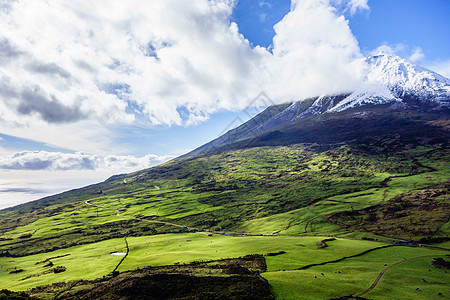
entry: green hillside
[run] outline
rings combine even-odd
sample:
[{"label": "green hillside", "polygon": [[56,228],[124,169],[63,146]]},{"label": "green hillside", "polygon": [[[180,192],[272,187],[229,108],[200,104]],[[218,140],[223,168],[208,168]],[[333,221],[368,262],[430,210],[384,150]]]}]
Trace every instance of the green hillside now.
[{"label": "green hillside", "polygon": [[[260,274],[266,279],[272,295],[281,299],[296,299],[300,292],[305,298],[331,298],[358,294],[368,288],[386,266],[411,258],[407,263],[392,267],[391,273],[398,273],[406,280],[397,294],[412,293],[419,287],[423,299],[430,299],[436,291],[450,296],[443,269],[431,266],[432,259],[447,256],[448,222],[450,211],[448,189],[450,175],[449,152],[445,144],[427,145],[390,153],[376,147],[342,145],[326,150],[317,150],[316,144],[298,144],[289,146],[259,147],[228,151],[212,155],[181,158],[151,169],[112,178],[103,183],[64,193],[0,212],[1,227],[0,250],[0,287],[16,291],[27,291],[37,297],[51,298],[59,294],[67,298],[83,295],[89,298],[93,288],[104,294],[110,281],[135,282],[166,273],[183,275],[190,279],[173,277],[176,282],[195,278],[228,278],[218,290],[238,289],[236,281],[252,285],[250,274]],[[228,260],[259,254],[267,266],[252,271],[239,260],[234,263],[239,271],[227,273],[215,271]],[[368,296],[375,298],[393,294],[392,282],[384,279]],[[441,243],[438,248],[408,247],[407,242],[392,245],[398,238],[431,244]],[[201,287],[179,297],[206,292],[209,288]],[[418,266],[418,275],[407,273],[412,266]],[[403,215],[402,222],[392,222],[393,216]],[[423,276],[425,281],[418,282],[416,276]],[[200,267],[194,264],[201,262],[210,262]],[[125,253],[120,256],[109,253]]]},{"label": "green hillside", "polygon": [[[449,125],[445,112],[430,113],[404,112],[377,107],[368,112],[358,109],[348,112],[310,117],[255,133],[261,120],[268,122],[287,105],[270,108],[247,123],[187,155],[150,169],[112,177],[104,182],[0,211],[0,286],[5,294],[25,291],[33,297],[49,299],[138,299],[143,295],[149,299],[325,299],[357,297],[375,299],[431,299],[450,296],[448,269],[450,214],[449,180],[450,176]],[[305,111],[311,103],[306,103],[299,113]]]}]

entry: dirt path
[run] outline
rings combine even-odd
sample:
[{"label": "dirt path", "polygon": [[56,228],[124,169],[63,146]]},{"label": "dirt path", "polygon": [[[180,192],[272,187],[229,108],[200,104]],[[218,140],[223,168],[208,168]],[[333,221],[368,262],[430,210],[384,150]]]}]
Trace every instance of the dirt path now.
[{"label": "dirt path", "polygon": [[396,266],[409,261],[417,259],[430,257],[447,256],[445,255],[427,255],[425,256],[420,256],[407,259],[398,262],[386,267],[386,268],[381,271],[375,280],[369,288],[361,293],[357,294],[356,296],[360,297],[372,291],[377,285],[381,279],[383,275],[389,271],[391,269]]}]

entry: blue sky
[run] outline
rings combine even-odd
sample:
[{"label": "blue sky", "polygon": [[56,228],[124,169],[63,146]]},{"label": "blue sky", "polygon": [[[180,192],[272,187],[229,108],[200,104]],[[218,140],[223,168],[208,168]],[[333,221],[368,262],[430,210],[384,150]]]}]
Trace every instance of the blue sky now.
[{"label": "blue sky", "polygon": [[[360,80],[351,74],[351,62],[382,48],[450,77],[450,22],[447,15],[450,10],[450,0],[400,0],[294,0],[294,4],[285,0],[242,0],[238,1],[174,0],[146,3],[136,0],[126,4],[122,1],[64,1],[4,1],[0,6],[0,107],[0,208],[79,186],[104,180],[111,175],[149,167],[185,153],[217,137],[227,129],[249,119],[264,106],[245,110],[261,91],[265,91],[273,103],[292,101],[324,93],[352,89]],[[327,57],[321,57],[317,49],[327,49]],[[328,69],[343,71],[330,76]]]},{"label": "blue sky", "polygon": [[[384,44],[393,46],[402,45],[406,48],[400,51],[404,56],[409,55],[414,48],[421,47],[428,61],[445,60],[449,58],[450,48],[450,21],[448,15],[450,8],[450,1],[444,0],[435,0],[431,1],[421,0],[373,0],[368,2],[370,10],[352,15],[345,13],[352,31],[357,39],[362,50],[367,55],[373,50]],[[289,12],[291,1],[282,0],[274,1],[243,0],[239,1],[233,14],[233,20],[237,22],[241,33],[255,45],[270,46],[274,35],[273,25],[277,24]]]},{"label": "blue sky", "polygon": [[375,1],[369,1],[370,11],[362,14],[357,14],[350,18],[350,26],[363,51],[367,52],[378,47],[383,44],[394,45],[404,45],[406,49],[399,54],[407,55],[410,50],[416,47],[420,47],[425,55],[425,61],[443,60],[448,59],[450,51],[450,22],[447,14],[450,10],[450,1],[442,0],[425,1],[413,0],[377,0]]}]

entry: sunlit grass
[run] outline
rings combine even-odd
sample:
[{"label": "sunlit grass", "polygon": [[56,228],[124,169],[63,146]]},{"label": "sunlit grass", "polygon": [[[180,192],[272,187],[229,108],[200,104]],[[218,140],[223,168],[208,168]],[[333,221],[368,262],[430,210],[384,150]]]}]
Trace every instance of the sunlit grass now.
[{"label": "sunlit grass", "polygon": [[[369,288],[380,272],[388,266],[405,259],[421,256],[446,254],[446,252],[419,248],[399,247],[392,247],[374,251],[358,257],[346,259],[341,262],[312,267],[305,270],[263,273],[262,276],[269,281],[277,299],[327,299],[359,294]],[[364,296],[371,299],[438,299],[438,293],[442,292],[444,296],[449,295],[450,290],[448,283],[449,276],[444,270],[431,267],[432,256],[406,262],[394,267],[386,273],[373,291]],[[415,290],[419,288],[420,292]]]}]

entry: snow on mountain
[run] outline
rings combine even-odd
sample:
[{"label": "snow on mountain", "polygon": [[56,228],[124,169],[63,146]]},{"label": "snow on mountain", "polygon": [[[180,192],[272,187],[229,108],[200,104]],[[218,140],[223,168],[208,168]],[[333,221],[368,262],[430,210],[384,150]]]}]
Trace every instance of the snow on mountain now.
[{"label": "snow on mountain", "polygon": [[364,65],[364,74],[363,82],[359,88],[352,93],[339,95],[328,95],[315,98],[310,104],[305,105],[310,99],[294,102],[276,115],[256,128],[254,132],[259,132],[286,122],[297,120],[312,115],[320,115],[325,113],[338,112],[357,107],[369,105],[394,104],[415,109],[433,109],[437,107],[450,106],[450,80],[432,71],[414,64],[393,54],[381,52],[374,56],[364,58],[356,62]]},{"label": "snow on mountain", "polygon": [[364,59],[359,62],[364,64],[366,70],[362,86],[342,100],[336,103],[327,103],[327,107],[325,111],[322,103],[323,97],[319,97],[308,110],[304,115],[308,114],[320,114],[326,112],[338,112],[352,108],[371,104],[375,105],[396,102],[407,104],[408,99],[425,103],[432,101],[436,106],[450,106],[450,79],[436,73],[432,71],[414,64],[393,54],[381,53]]},{"label": "snow on mountain", "polygon": [[382,52],[377,55],[369,57],[366,60],[369,70],[365,80],[370,83],[380,83],[387,88],[397,97],[402,97],[409,94],[421,98],[431,98],[437,101],[450,97],[450,79],[447,78],[432,71],[414,64],[393,54],[387,54]]},{"label": "snow on mountain", "polygon": [[380,104],[385,104],[393,102],[401,102],[401,99],[395,97],[391,92],[391,91],[384,86],[378,83],[368,84],[354,92],[347,97],[336,105],[327,110],[327,112],[338,112],[355,107],[371,104],[379,105]]},{"label": "snow on mountain", "polygon": [[[364,109],[378,105],[385,105],[389,112],[394,111],[390,108],[399,109],[404,109],[429,112],[450,106],[450,80],[432,71],[414,64],[393,54],[379,53],[379,54],[354,62],[364,64],[363,81],[359,88],[351,93],[332,95],[327,95],[271,106],[247,122],[229,131],[225,134],[187,154],[192,155],[217,149],[235,143],[241,143],[239,147],[245,147],[244,141],[251,141],[255,139],[264,144],[259,138],[265,133],[270,133],[265,138],[270,146],[271,141],[275,143],[282,143],[305,141],[307,135],[314,131],[314,126],[308,129],[302,121],[307,117],[345,111],[354,108],[362,108],[354,113],[358,115],[368,115]],[[302,129],[294,134],[287,132],[299,125]],[[353,112],[341,116],[354,116]],[[333,136],[337,132],[332,130],[333,134],[327,137]],[[351,133],[356,128],[348,129]],[[319,133],[315,132],[314,137]]]}]

